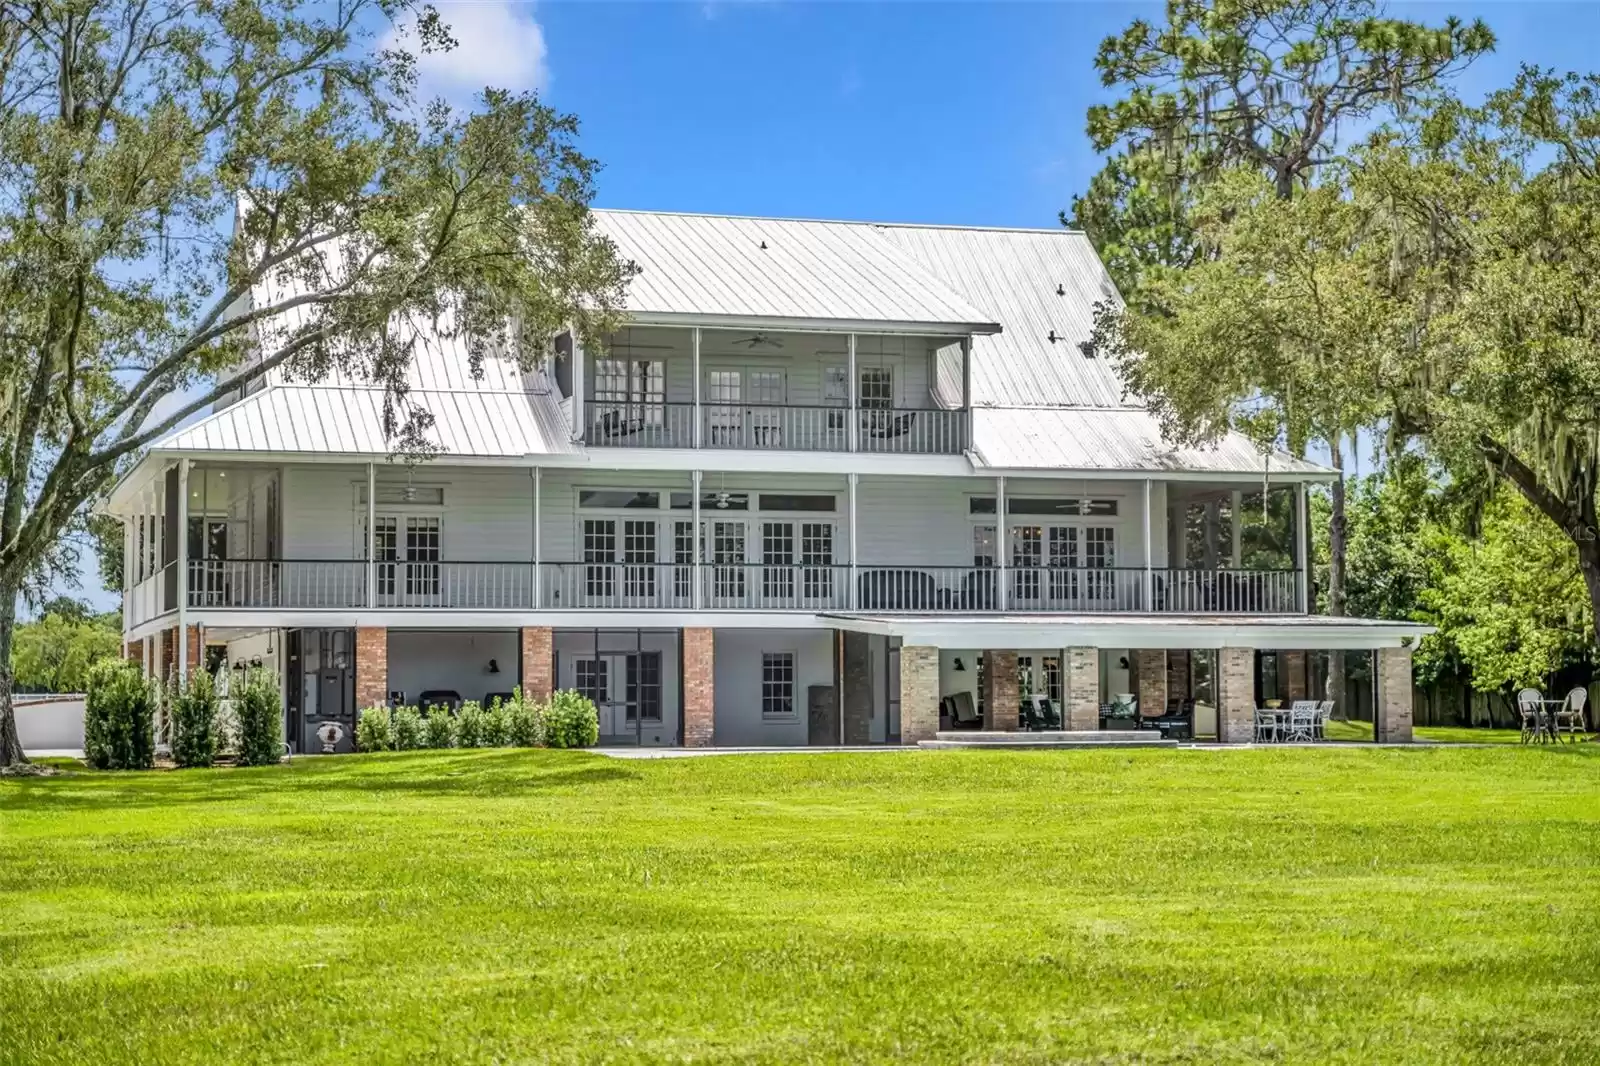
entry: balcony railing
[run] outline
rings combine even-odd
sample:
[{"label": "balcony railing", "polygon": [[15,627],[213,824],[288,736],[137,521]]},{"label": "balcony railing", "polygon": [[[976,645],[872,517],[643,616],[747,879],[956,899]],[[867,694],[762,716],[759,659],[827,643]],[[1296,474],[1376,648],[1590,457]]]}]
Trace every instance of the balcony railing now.
[{"label": "balcony railing", "polygon": [[[813,451],[852,451],[851,411],[844,407],[701,403],[699,447],[714,449]],[[926,409],[858,409],[855,413],[854,450],[882,454],[959,454],[967,448],[967,411],[930,408]],[[694,448],[696,444],[694,403],[627,403],[591,401],[586,406],[584,441],[587,445],[654,448]]]},{"label": "balcony railing", "polygon": [[[881,564],[582,562],[469,561],[385,562],[374,564],[373,607],[384,609],[501,610],[676,610],[843,611],[919,613],[1046,613],[1281,614],[1297,613],[1300,575],[1295,571],[1016,567],[932,566]],[[189,563],[189,606],[196,608],[361,608],[369,605],[365,560],[199,560]],[[146,582],[129,595],[132,615],[153,610],[160,591]]]}]

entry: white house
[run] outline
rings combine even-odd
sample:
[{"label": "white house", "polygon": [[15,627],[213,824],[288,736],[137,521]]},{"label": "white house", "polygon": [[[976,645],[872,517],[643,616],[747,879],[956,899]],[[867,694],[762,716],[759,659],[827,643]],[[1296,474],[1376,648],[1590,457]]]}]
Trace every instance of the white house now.
[{"label": "white house", "polygon": [[[605,742],[737,746],[919,742],[976,704],[992,729],[1018,728],[1021,693],[1053,696],[1070,731],[1134,725],[1102,712],[1118,692],[1137,695],[1141,719],[1194,709],[1192,730],[1224,740],[1248,740],[1257,697],[1306,695],[1308,651],[1375,652],[1379,738],[1410,739],[1410,647],[1420,627],[1307,613],[1306,488],[1331,472],[1233,437],[1210,449],[1173,449],[1087,344],[1094,304],[1118,295],[1081,233],[598,211],[598,224],[642,270],[628,291],[629,322],[597,353],[563,338],[537,373],[493,362],[475,379],[459,346],[437,339],[412,368],[410,401],[433,413],[439,457],[414,467],[392,460],[377,389],[339,377],[308,384],[278,374],[154,445],[116,489],[107,508],[127,523],[125,634],[130,653],[155,674],[258,661],[283,674],[287,737],[303,751],[324,720],[350,726],[359,707],[578,687],[598,702]],[[1246,496],[1285,493],[1297,521],[1291,568],[1245,569]]]}]

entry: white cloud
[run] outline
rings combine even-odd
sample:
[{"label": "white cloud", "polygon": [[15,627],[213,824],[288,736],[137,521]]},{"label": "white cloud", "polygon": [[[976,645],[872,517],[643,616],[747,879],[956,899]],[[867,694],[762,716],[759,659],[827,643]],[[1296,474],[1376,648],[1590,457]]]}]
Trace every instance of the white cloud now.
[{"label": "white cloud", "polygon": [[[418,68],[422,98],[441,96],[461,103],[487,86],[518,91],[544,89],[549,81],[546,43],[532,4],[505,0],[446,2],[436,5],[458,46],[448,52],[419,55]],[[415,35],[407,25],[404,33],[392,29],[383,40],[384,47],[399,47],[416,53],[420,51]]]}]

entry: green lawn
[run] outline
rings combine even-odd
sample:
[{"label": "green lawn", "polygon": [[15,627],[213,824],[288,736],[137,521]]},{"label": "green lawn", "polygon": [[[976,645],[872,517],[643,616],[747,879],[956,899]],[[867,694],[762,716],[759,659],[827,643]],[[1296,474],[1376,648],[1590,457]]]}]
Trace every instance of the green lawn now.
[{"label": "green lawn", "polygon": [[7,1063],[324,1062],[869,1061],[1151,1063],[1600,1063],[1600,744],[1561,749],[1477,748],[872,753],[623,761],[581,753],[494,751],[310,760],[266,770],[68,776],[0,782],[0,1060]]},{"label": "green lawn", "polygon": [[[1413,729],[1416,739],[1435,743],[1456,744],[1462,743],[1477,744],[1516,744],[1521,742],[1521,733],[1518,729],[1439,726],[1418,726]],[[1344,740],[1372,741],[1373,737],[1373,723],[1360,721],[1329,721],[1325,729],[1329,739]]]}]

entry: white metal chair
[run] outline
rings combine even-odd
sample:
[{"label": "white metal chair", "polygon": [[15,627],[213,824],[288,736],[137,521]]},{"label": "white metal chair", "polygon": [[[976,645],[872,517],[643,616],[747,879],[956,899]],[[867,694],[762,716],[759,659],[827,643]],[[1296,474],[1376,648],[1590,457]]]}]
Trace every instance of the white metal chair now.
[{"label": "white metal chair", "polygon": [[1275,742],[1278,738],[1278,710],[1257,707],[1255,711],[1254,728],[1254,741],[1259,742]]},{"label": "white metal chair", "polygon": [[1544,731],[1544,714],[1542,702],[1542,693],[1532,688],[1526,688],[1518,692],[1516,699],[1521,726],[1521,742],[1525,744],[1531,741],[1538,742]]},{"label": "white metal chair", "polygon": [[1326,725],[1333,712],[1334,701],[1326,700],[1317,703],[1314,731],[1315,738],[1321,740],[1326,738]]},{"label": "white metal chair", "polygon": [[1586,733],[1585,710],[1587,699],[1587,689],[1580,686],[1570,690],[1562,707],[1555,712],[1553,727],[1554,734],[1558,740],[1564,731],[1572,742],[1577,742],[1580,736]]},{"label": "white metal chair", "polygon": [[1288,733],[1287,739],[1291,741],[1304,742],[1311,742],[1315,740],[1314,732],[1316,724],[1317,702],[1312,700],[1297,700],[1292,702],[1289,714]]}]

